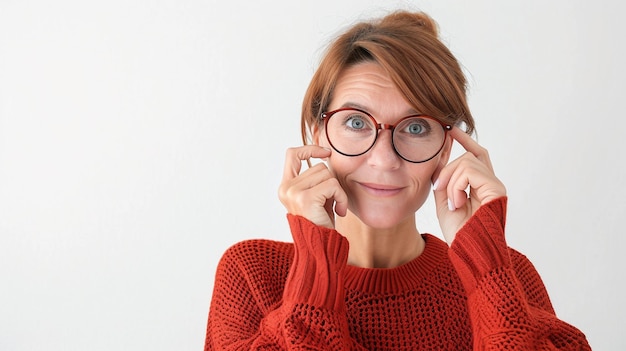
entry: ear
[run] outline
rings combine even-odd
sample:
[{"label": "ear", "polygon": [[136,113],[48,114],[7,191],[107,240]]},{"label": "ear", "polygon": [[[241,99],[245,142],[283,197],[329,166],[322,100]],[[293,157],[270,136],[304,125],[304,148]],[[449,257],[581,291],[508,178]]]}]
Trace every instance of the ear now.
[{"label": "ear", "polygon": [[442,150],[440,151],[439,158],[436,169],[432,176],[431,182],[433,183],[437,180],[442,169],[448,164],[451,154],[453,142],[453,138],[449,135],[447,135]]}]

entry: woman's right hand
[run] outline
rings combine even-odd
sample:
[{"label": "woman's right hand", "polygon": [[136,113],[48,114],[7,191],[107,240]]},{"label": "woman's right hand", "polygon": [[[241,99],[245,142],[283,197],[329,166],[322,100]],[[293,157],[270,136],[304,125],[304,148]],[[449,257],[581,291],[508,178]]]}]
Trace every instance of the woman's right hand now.
[{"label": "woman's right hand", "polygon": [[325,158],[331,156],[331,150],[315,145],[300,146],[287,149],[283,178],[279,187],[279,199],[290,214],[299,215],[320,226],[334,228],[334,213],[340,216],[346,216],[348,200],[347,195],[329,169],[324,163],[319,163],[300,173],[302,162],[314,158]]}]

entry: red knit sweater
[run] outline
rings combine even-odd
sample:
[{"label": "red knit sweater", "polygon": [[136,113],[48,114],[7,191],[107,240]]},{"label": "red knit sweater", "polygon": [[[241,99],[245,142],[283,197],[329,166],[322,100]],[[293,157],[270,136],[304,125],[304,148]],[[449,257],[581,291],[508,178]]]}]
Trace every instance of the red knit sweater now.
[{"label": "red knit sweater", "polygon": [[347,265],[348,241],[336,231],[314,225],[303,217],[287,215],[295,244],[264,240],[250,240],[239,243],[227,250],[218,265],[208,322],[205,350],[491,350],[591,350],[585,337],[580,331],[556,317],[545,288],[537,272],[526,257],[506,245],[504,234],[506,198],[501,198],[481,207],[459,232],[451,247],[433,235],[423,235],[426,245],[422,254],[409,263],[390,269],[367,269]]}]

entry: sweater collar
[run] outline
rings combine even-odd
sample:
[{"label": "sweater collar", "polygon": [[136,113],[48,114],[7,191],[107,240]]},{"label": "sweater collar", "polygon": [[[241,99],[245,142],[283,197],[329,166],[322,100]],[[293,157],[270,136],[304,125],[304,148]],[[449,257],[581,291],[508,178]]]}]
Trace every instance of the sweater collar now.
[{"label": "sweater collar", "polygon": [[423,253],[411,261],[397,267],[391,268],[364,268],[348,265],[345,270],[346,288],[349,290],[356,290],[371,293],[385,293],[396,292],[413,289],[423,283],[424,278],[431,274],[444,260],[448,260],[447,252],[448,248],[447,244],[440,239],[430,234],[422,234],[426,244]]}]

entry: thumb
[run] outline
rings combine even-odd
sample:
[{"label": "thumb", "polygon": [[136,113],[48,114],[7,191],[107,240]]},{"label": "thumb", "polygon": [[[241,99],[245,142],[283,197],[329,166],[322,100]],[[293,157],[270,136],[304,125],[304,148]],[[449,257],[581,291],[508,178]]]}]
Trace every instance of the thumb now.
[{"label": "thumb", "polygon": [[438,178],[433,185],[433,191],[436,208],[438,217],[443,213],[446,213],[441,211],[450,211],[451,205],[447,195],[447,191],[445,187],[440,187]]}]

